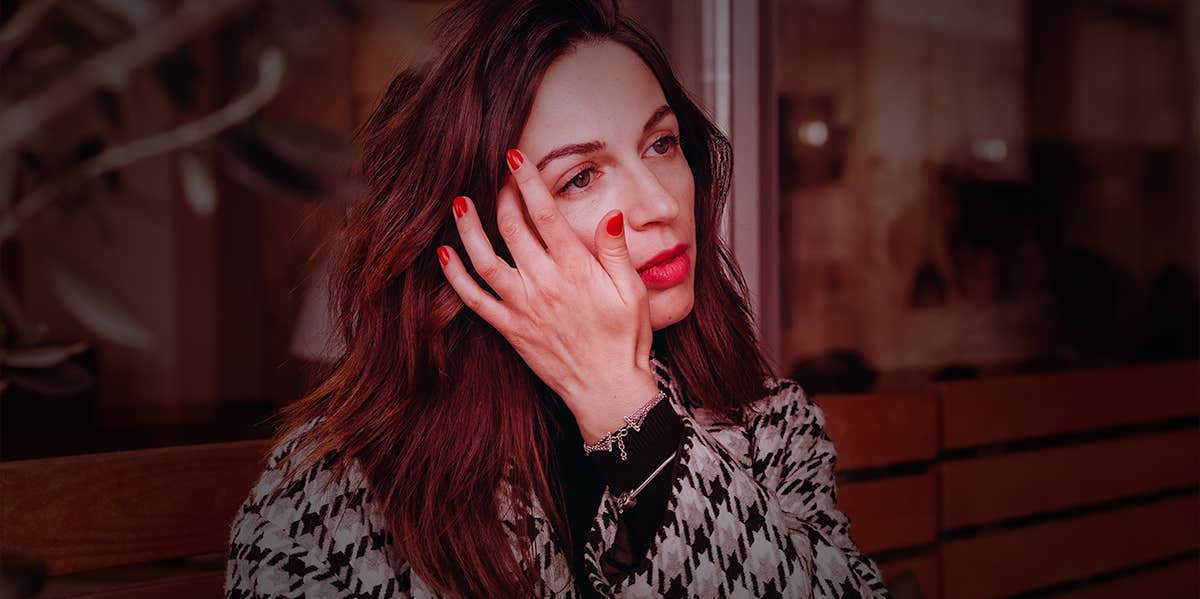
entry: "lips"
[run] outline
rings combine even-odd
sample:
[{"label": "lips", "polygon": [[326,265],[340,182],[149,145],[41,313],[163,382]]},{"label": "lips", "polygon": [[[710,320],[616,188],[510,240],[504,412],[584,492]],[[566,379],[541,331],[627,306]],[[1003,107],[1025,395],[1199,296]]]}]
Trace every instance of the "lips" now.
[{"label": "lips", "polygon": [[687,251],[688,244],[681,243],[673,247],[660,252],[654,256],[637,268],[637,272],[642,272],[657,265],[668,262]]}]

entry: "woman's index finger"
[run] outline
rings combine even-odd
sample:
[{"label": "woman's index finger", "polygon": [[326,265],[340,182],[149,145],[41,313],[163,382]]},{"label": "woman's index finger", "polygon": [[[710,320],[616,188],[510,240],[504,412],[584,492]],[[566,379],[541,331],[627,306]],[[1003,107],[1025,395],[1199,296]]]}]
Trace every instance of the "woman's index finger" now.
[{"label": "woman's index finger", "polygon": [[507,152],[506,159],[532,222],[552,255],[561,255],[564,251],[571,252],[581,249],[586,250],[561,213],[535,165],[529,162],[524,154],[513,148]]}]

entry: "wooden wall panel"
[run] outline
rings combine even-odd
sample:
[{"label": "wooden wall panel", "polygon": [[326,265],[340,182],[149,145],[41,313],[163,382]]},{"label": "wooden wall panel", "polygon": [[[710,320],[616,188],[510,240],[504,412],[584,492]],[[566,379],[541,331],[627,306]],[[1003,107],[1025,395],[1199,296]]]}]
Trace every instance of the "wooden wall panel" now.
[{"label": "wooden wall panel", "polygon": [[936,552],[932,551],[918,556],[877,562],[885,581],[889,588],[897,587],[896,577],[906,572],[910,572],[915,576],[919,586],[920,596],[924,599],[940,599],[941,595],[940,586],[940,570],[939,557]]},{"label": "wooden wall panel", "polygon": [[921,475],[899,477],[852,483],[839,486],[839,506],[850,519],[852,537],[863,552],[872,553],[934,543],[937,538],[937,484],[935,472],[929,472]]},{"label": "wooden wall panel", "polygon": [[1200,597],[1200,564],[1194,559],[1185,559],[1160,567],[1096,584],[1060,595],[1056,599],[1126,599],[1132,597]]},{"label": "wooden wall panel", "polygon": [[1198,547],[1197,518],[1200,495],[1189,496],[1009,530],[1005,530],[942,543],[943,591],[946,596],[958,599],[1005,596],[1081,579],[1179,554]]},{"label": "wooden wall panel", "polygon": [[209,561],[203,564],[167,564],[137,565],[49,578],[46,586],[36,599],[60,599],[75,598],[100,599],[158,599],[168,597],[172,599],[209,599],[224,596],[224,561]]},{"label": "wooden wall panel", "polygon": [[839,471],[901,463],[931,460],[936,457],[938,440],[936,396],[931,392],[914,392],[910,393],[892,393],[823,395],[815,399],[826,415],[826,429],[837,449]]},{"label": "wooden wall panel", "polygon": [[46,558],[50,576],[201,554],[227,551],[230,526],[237,509],[264,468],[269,441],[256,440],[232,443],[188,446],[0,463],[0,528],[4,533],[5,550]]},{"label": "wooden wall panel", "polygon": [[941,462],[942,515],[941,528],[947,530],[988,523],[1179,487],[1200,480],[1200,428],[981,458]]},{"label": "wooden wall panel", "polygon": [[942,397],[943,429],[942,449],[956,449],[1112,427],[1181,418],[1200,414],[1200,362],[1187,362],[1140,366],[1108,370],[1025,376],[946,383],[937,385]]}]

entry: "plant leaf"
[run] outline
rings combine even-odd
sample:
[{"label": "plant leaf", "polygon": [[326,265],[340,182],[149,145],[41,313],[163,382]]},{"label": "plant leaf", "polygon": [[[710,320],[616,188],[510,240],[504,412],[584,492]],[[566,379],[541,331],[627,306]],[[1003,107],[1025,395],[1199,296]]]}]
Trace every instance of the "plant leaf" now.
[{"label": "plant leaf", "polygon": [[161,11],[155,3],[147,0],[93,0],[93,2],[106,11],[118,16],[134,29],[140,29],[156,21],[161,16]]},{"label": "plant leaf", "polygon": [[186,202],[193,212],[202,217],[211,217],[215,211],[218,198],[217,188],[209,165],[195,152],[183,151],[178,154],[179,170],[183,192]]},{"label": "plant leaf", "polygon": [[319,172],[343,171],[349,168],[355,157],[356,148],[350,141],[323,129],[299,122],[269,119],[259,117],[254,126],[255,134],[284,158]]},{"label": "plant leaf", "polygon": [[351,167],[357,158],[357,148],[350,140],[326,130],[301,122],[277,120],[259,117],[254,126],[257,135],[284,159],[312,173],[324,188],[324,199],[350,200],[360,193],[357,181],[350,175]]},{"label": "plant leaf", "polygon": [[15,368],[48,368],[64,362],[72,356],[87,350],[89,346],[86,342],[81,341],[65,346],[46,346],[10,349],[0,354],[0,363]]},{"label": "plant leaf", "polygon": [[248,187],[266,193],[277,193],[281,191],[318,199],[326,192],[318,178],[311,173],[281,157],[277,152],[252,133],[241,129],[233,129],[220,137],[223,163],[231,176]]},{"label": "plant leaf", "polygon": [[54,264],[49,268],[48,276],[51,287],[64,306],[86,327],[96,335],[122,345],[148,350],[153,346],[153,336],[149,330],[117,304],[107,292],[92,285],[61,264]]},{"label": "plant leaf", "polygon": [[69,397],[78,395],[92,386],[94,382],[94,378],[91,373],[78,364],[68,361],[47,369],[9,369],[8,374],[13,384],[46,396],[59,397]]}]

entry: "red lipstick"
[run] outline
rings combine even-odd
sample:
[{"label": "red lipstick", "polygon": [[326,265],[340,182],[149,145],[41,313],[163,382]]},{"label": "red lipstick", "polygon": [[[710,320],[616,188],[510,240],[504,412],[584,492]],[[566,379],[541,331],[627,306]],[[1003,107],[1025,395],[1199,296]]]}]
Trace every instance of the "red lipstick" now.
[{"label": "red lipstick", "polygon": [[641,277],[648,288],[665,288],[673,286],[686,279],[690,271],[691,264],[687,254],[688,244],[682,243],[659,253],[644,263],[637,269]]}]

